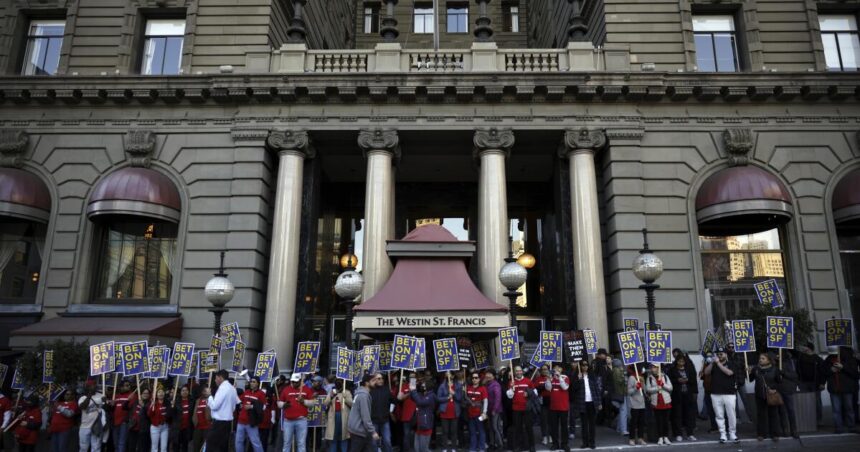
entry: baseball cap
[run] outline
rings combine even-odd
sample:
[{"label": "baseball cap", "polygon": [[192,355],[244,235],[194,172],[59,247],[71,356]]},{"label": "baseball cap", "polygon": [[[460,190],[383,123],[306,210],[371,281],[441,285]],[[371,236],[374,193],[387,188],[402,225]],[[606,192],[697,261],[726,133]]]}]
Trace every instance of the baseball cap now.
[{"label": "baseball cap", "polygon": [[323,377],[319,376],[314,376],[312,380],[315,382],[321,382],[323,381]]},{"label": "baseball cap", "polygon": [[302,378],[300,373],[295,373],[290,377],[290,381],[293,382],[297,382],[301,381]]}]

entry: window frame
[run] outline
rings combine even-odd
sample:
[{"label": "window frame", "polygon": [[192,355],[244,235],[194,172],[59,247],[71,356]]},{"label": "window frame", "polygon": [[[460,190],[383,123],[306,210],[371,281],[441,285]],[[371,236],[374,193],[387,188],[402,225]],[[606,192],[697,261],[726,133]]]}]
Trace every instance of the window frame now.
[{"label": "window frame", "polygon": [[[188,20],[186,16],[171,15],[169,16],[143,16],[140,29],[140,37],[139,56],[137,59],[137,71],[139,75],[152,76],[166,76],[179,75],[183,74],[183,56],[186,46],[186,36],[188,32]],[[162,58],[161,65],[161,72],[157,73],[146,73],[147,48],[148,44],[152,38],[161,39],[165,39],[165,47],[166,49],[167,39],[181,37],[181,45],[179,49],[178,69],[176,74],[164,74],[164,63],[168,58]],[[181,35],[156,34],[148,34],[147,29],[149,24],[156,21],[183,21],[183,31]]]},{"label": "window frame", "polygon": [[[695,13],[692,15],[693,31],[693,41],[695,52],[696,71],[707,73],[733,73],[742,72],[742,67],[740,35],[738,32],[739,24],[735,14],[724,12],[714,12],[712,13]],[[721,71],[720,69],[715,36],[727,34],[731,36],[732,48],[734,64],[734,70],[730,71]],[[733,27],[733,30],[723,31],[695,31],[695,22],[697,17],[710,17],[726,17],[730,19]],[[696,43],[697,37],[706,35],[709,37],[711,47],[710,50],[713,57],[714,71],[703,71],[699,62],[699,49]]]},{"label": "window frame", "polygon": [[[470,14],[470,10],[468,2],[453,1],[446,3],[446,34],[468,34],[470,31],[469,20]],[[465,23],[464,21],[465,29],[463,30],[451,30],[451,23],[450,21],[452,17],[456,17],[459,21],[460,16],[465,16]],[[459,13],[451,14],[451,10],[465,10],[465,13]]]},{"label": "window frame", "polygon": [[[381,4],[377,2],[364,2],[363,4],[362,29],[364,34],[374,34],[379,33],[381,26]],[[367,22],[369,18],[370,22]]]},{"label": "window frame", "polygon": [[[843,62],[841,47],[839,41],[839,35],[852,35],[860,39],[860,21],[856,12],[852,11],[847,11],[841,12],[833,11],[831,12],[818,13],[818,22],[820,37],[822,44],[822,50],[824,54],[824,58],[825,70],[831,72],[855,72],[860,71],[860,51],[856,55],[857,67],[846,69]],[[855,30],[826,31],[822,29],[821,19],[828,16],[848,16],[854,20]],[[836,46],[836,50],[838,58],[839,68],[830,68],[827,61],[827,53],[824,35],[832,35]]]},{"label": "window frame", "polygon": [[[416,2],[413,8],[413,12],[412,16],[413,24],[412,30],[413,34],[434,34],[437,26],[435,18],[435,12],[432,3],[426,3]],[[429,15],[426,11],[420,14],[423,31],[418,31],[418,24],[419,10],[425,11],[430,10]],[[431,29],[427,31],[428,16],[432,25]]]},{"label": "window frame", "polygon": [[519,33],[520,29],[519,22],[520,20],[519,3],[507,2],[502,4],[502,32]]},{"label": "window frame", "polygon": [[[15,74],[23,76],[56,76],[60,71],[65,34],[67,27],[65,11],[62,16],[52,14],[48,15],[42,14],[22,17],[21,31],[19,35],[21,39],[18,52],[14,69]],[[55,73],[51,74],[27,74],[26,70],[28,63],[27,58],[30,47],[31,39],[47,39],[49,43],[52,39],[59,39],[59,50],[57,56],[57,68]],[[45,36],[31,35],[32,26],[34,22],[63,22],[63,31],[61,35],[57,36]]]}]

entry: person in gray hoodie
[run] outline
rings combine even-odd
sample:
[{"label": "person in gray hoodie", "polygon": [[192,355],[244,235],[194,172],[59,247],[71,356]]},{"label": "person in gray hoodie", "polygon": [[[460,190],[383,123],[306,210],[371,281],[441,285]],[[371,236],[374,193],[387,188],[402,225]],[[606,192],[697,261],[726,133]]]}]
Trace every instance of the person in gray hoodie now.
[{"label": "person in gray hoodie", "polygon": [[348,429],[350,436],[350,452],[374,452],[377,448],[376,444],[379,440],[379,436],[375,428],[371,415],[371,406],[372,402],[369,390],[375,383],[375,378],[381,378],[380,374],[374,375],[366,374],[361,379],[360,386],[356,391],[354,396],[352,408],[349,415],[348,422]]}]

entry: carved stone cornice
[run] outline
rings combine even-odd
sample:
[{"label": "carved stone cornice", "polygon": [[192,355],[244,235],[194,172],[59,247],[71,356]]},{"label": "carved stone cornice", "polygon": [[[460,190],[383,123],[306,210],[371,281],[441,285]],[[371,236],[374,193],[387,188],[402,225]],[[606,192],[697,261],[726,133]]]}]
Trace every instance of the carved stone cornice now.
[{"label": "carved stone cornice", "polygon": [[564,146],[561,147],[560,151],[561,157],[567,157],[568,153],[586,151],[595,152],[599,151],[606,145],[607,141],[606,133],[602,130],[595,130],[586,128],[582,128],[577,130],[573,129],[566,130],[563,139]]},{"label": "carved stone cornice", "polygon": [[475,154],[478,155],[484,151],[503,151],[508,155],[515,141],[515,137],[512,129],[504,128],[481,128],[475,130],[473,141]]},{"label": "carved stone cornice", "polygon": [[307,131],[303,130],[271,130],[266,140],[266,144],[267,148],[274,152],[281,153],[287,152],[303,154],[307,158],[314,158],[316,154],[311,138]]},{"label": "carved stone cornice", "polygon": [[740,166],[747,165],[749,161],[748,154],[753,149],[754,141],[752,130],[748,128],[729,128],[724,131],[722,135],[728,156],[730,166]]},{"label": "carved stone cornice", "polygon": [[28,133],[22,129],[17,129],[5,128],[0,130],[0,166],[11,167],[20,167],[23,165],[24,155],[29,139]]},{"label": "carved stone cornice", "polygon": [[270,132],[268,129],[252,128],[233,128],[231,131],[231,137],[234,143],[240,143],[250,144],[254,142],[265,142],[268,137]]},{"label": "carved stone cornice", "polygon": [[365,155],[371,151],[387,151],[393,153],[396,159],[400,157],[399,135],[396,129],[388,129],[376,128],[374,129],[363,129],[359,131],[358,140],[358,144]]},{"label": "carved stone cornice", "polygon": [[152,130],[136,129],[132,129],[127,132],[124,139],[124,147],[125,151],[129,156],[130,162],[132,166],[141,167],[149,167],[151,163],[152,154],[155,148],[156,142],[156,135]]}]

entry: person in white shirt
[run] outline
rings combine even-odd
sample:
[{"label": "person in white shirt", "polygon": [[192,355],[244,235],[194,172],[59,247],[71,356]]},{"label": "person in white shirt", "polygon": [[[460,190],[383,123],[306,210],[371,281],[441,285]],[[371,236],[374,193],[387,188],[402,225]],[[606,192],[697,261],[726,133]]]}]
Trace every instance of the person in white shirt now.
[{"label": "person in white shirt", "polygon": [[579,364],[580,369],[577,377],[572,386],[574,401],[574,411],[579,413],[581,418],[582,442],[581,448],[595,448],[595,427],[596,413],[602,409],[601,395],[596,375],[589,375],[590,367],[588,361],[581,361]]},{"label": "person in white shirt", "polygon": [[240,402],[235,387],[228,381],[229,375],[226,370],[222,369],[215,374],[215,380],[217,387],[216,393],[208,398],[208,405],[211,414],[212,422],[206,441],[206,446],[207,452],[228,452],[229,440],[233,418],[233,414],[236,407]]},{"label": "person in white shirt", "polygon": [[[78,404],[81,411],[81,421],[79,431],[79,444],[80,452],[100,452],[102,441],[101,434],[104,429],[104,419],[100,416],[105,401],[102,394],[97,392],[97,387],[94,382],[88,381],[85,387],[85,395],[78,400]],[[97,422],[103,425],[95,426]]]}]

